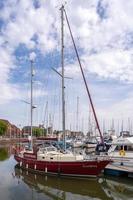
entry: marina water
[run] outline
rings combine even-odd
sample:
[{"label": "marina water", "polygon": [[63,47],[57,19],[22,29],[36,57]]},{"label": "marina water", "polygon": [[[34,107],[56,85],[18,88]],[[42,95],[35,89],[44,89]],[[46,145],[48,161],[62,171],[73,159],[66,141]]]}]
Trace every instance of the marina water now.
[{"label": "marina water", "polygon": [[107,200],[112,199],[117,200],[115,199],[122,200],[133,200],[133,183],[132,179],[128,178],[120,178],[116,177],[102,176],[96,179],[81,179],[69,178],[54,176],[35,175],[23,170],[16,167],[16,162],[14,159],[12,152],[12,146],[0,146],[0,200],[16,200],[20,199],[27,200],[58,200],[56,199],[63,200],[84,200],[88,199]]}]

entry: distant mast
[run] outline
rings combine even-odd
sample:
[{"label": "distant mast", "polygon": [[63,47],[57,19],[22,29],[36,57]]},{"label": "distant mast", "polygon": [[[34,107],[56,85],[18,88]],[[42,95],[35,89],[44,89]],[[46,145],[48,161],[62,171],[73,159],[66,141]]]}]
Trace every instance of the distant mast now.
[{"label": "distant mast", "polygon": [[128,118],[128,125],[127,130],[129,131],[129,135],[131,132],[131,127],[130,122],[130,118]]},{"label": "distant mast", "polygon": [[103,136],[105,133],[105,119],[103,119]]},{"label": "distant mast", "polygon": [[78,133],[79,129],[79,125],[78,127],[79,119],[79,97],[77,95],[77,106],[76,119],[76,130]]},{"label": "distant mast", "polygon": [[88,123],[88,131],[90,137],[92,133],[91,117],[91,105],[89,105],[89,110]]},{"label": "distant mast", "polygon": [[48,101],[46,101],[45,109],[44,118],[44,123],[43,124],[46,129],[46,137],[48,134],[47,135],[48,123]]},{"label": "distant mast", "polygon": [[112,121],[111,130],[114,131],[114,126],[115,128],[114,123],[114,119],[112,119]]}]

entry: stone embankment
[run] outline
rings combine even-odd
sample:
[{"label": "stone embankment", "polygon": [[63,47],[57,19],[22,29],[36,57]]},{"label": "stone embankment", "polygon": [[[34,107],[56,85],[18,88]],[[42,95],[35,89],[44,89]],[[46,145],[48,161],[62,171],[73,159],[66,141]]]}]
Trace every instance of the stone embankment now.
[{"label": "stone embankment", "polygon": [[0,144],[10,144],[22,142],[28,142],[28,139],[26,138],[0,138]]}]

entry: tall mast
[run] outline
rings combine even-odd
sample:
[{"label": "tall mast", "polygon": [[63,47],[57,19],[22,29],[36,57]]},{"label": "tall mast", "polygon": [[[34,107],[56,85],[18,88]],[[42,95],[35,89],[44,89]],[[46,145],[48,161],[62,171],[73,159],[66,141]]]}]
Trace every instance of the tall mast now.
[{"label": "tall mast", "polygon": [[64,6],[63,4],[60,10],[61,10],[61,58],[62,74],[62,126],[63,136],[64,146],[64,150],[66,150],[66,143],[65,128],[65,90],[64,75]]},{"label": "tall mast", "polygon": [[47,103],[47,107],[46,120],[46,136],[48,136],[48,117],[49,119],[48,112],[48,100]]},{"label": "tall mast", "polygon": [[34,76],[33,71],[33,60],[30,60],[31,64],[31,101],[30,105],[31,115],[31,148],[33,148],[33,142],[32,135],[32,131],[33,127],[32,129],[33,119],[33,74]]}]

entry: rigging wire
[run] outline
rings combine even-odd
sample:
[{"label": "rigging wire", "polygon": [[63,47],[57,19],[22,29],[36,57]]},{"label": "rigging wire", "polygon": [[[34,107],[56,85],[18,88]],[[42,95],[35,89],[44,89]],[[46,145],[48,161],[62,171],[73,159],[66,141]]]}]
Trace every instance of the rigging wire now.
[{"label": "rigging wire", "polygon": [[72,32],[70,26],[66,12],[64,8],[63,8],[65,15],[68,26],[70,33],[71,37],[74,47],[75,51],[79,64],[81,71],[83,77],[87,92],[91,105],[93,112],[97,127],[100,135],[101,141],[104,145],[103,135],[102,137],[102,135],[98,121],[95,110],[93,104],[91,97],[90,92],[88,88],[88,87],[85,77],[83,69],[81,63],[78,53],[75,43]]}]

